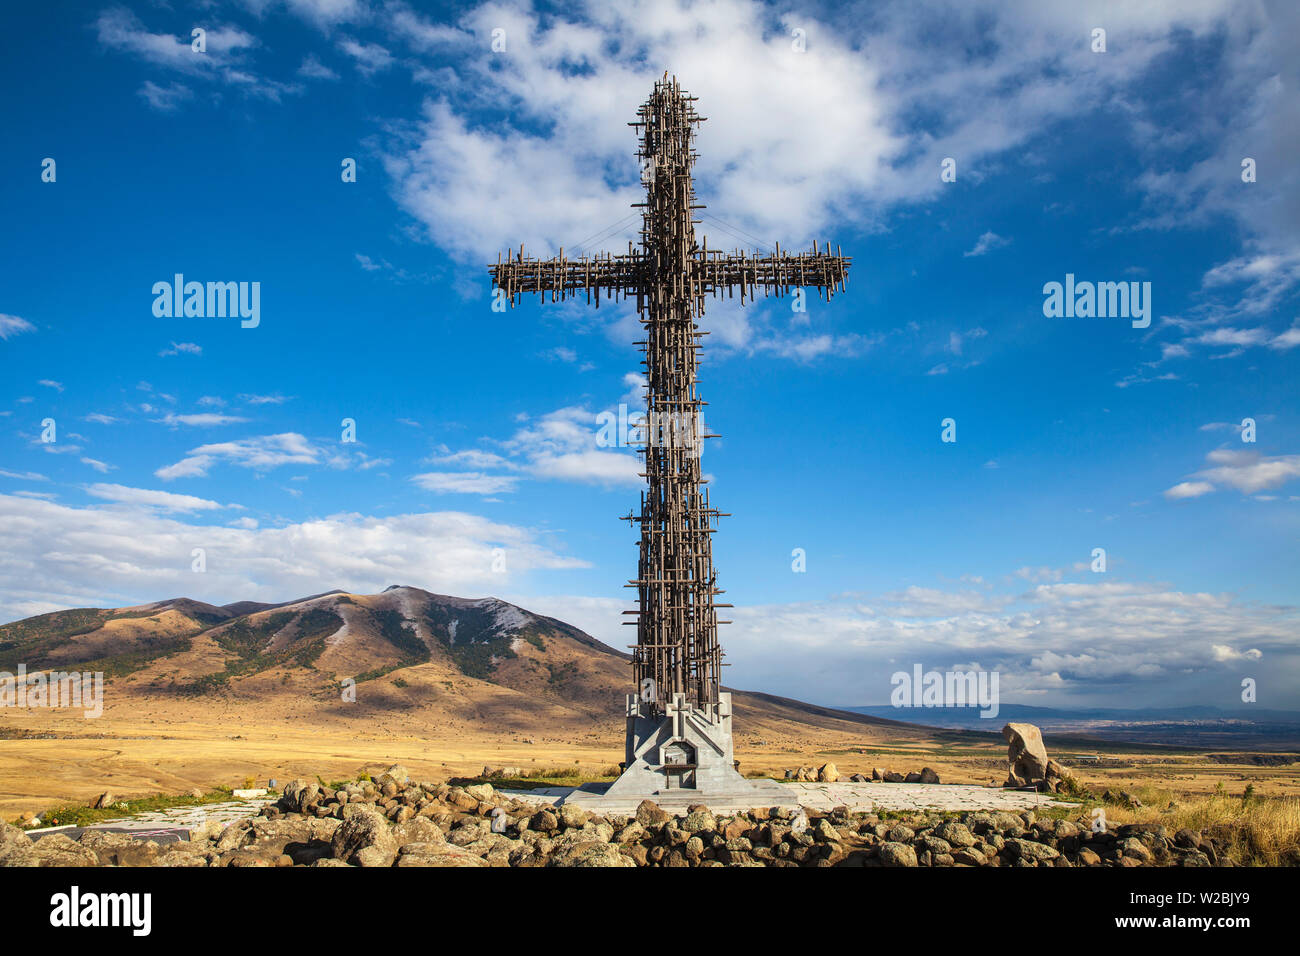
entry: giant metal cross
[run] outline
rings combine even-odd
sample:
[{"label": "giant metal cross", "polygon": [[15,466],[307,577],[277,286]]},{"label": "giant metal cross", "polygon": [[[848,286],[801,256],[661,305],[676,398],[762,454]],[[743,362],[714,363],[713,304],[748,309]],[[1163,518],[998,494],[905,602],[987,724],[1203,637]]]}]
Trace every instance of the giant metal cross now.
[{"label": "giant metal cross", "polygon": [[[697,154],[692,149],[695,128],[703,121],[675,78],[659,80],[631,126],[641,131],[640,157],[646,186],[640,249],[629,246],[627,254],[564,257],[542,260],[525,257],[522,247],[490,267],[493,283],[514,305],[521,294],[536,293],[555,302],[585,290],[588,299],[635,297],[646,340],[642,341],[648,422],[673,422],[673,428],[645,428],[643,453],[648,488],[642,492],[640,514],[626,517],[641,524],[638,576],[626,586],[638,588],[637,620],[637,642],[633,649],[634,680],[643,701],[661,715],[677,693],[698,707],[718,704],[722,652],[717,639],[717,624],[715,596],[719,594],[711,554],[711,535],[720,512],[711,507],[700,468],[700,437],[695,430],[703,404],[695,392],[700,332],[694,320],[704,312],[704,296],[740,295],[741,301],[808,287],[818,288],[827,299],[844,285],[850,258],[817,251],[792,256],[777,249],[774,255],[723,254],[695,243],[693,210],[705,207],[694,202],[692,167]],[[688,423],[684,440],[678,424]]]}]

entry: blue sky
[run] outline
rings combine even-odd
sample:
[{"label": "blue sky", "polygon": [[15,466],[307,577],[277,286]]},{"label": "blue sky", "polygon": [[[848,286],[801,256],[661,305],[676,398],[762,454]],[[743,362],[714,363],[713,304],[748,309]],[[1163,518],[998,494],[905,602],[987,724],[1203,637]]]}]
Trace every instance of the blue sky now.
[{"label": "blue sky", "polygon": [[[117,606],[181,595],[213,601],[284,600],[336,587],[365,593],[398,582],[464,596],[497,595],[573,622],[621,647],[636,538],[617,518],[637,501],[636,458],[596,444],[596,414],[638,401],[632,310],[527,302],[505,315],[491,312],[485,263],[522,240],[531,252],[626,247],[639,190],[632,119],[655,78],[670,70],[700,99],[698,190],[710,246],[836,243],[854,258],[847,294],[797,315],[782,301],[711,305],[701,387],[714,431],[703,462],[725,519],[714,556],[737,622],[722,632],[736,684],[831,704],[884,703],[895,669],[998,668],[1004,702],[1050,705],[1238,704],[1242,677],[1258,679],[1262,706],[1298,707],[1300,216],[1297,14],[1283,4],[880,4],[788,10],[751,3],[563,6],[245,0],[196,4],[56,5],[6,10],[5,150],[0,155],[0,354],[0,621],[70,606]],[[260,283],[260,320],[154,316],[152,287],[179,272],[193,280]],[[1045,317],[1043,285],[1078,280],[1151,283],[1152,320]],[[942,419],[956,420],[957,442],[940,441]],[[943,159],[956,159],[956,182],[940,181]],[[343,418],[355,420],[357,442],[341,442]],[[341,181],[343,159],[356,160],[357,182]],[[1091,571],[1094,548],[1106,549],[1106,572]],[[792,549],[806,550],[807,571],[792,571]]]}]

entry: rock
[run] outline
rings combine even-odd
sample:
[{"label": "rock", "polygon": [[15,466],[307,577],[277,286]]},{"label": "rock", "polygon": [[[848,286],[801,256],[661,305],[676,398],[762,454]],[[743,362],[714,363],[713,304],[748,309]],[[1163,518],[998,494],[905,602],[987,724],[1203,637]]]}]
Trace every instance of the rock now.
[{"label": "rock", "polygon": [[99,866],[154,866],[159,856],[159,845],[151,840],[134,840],[129,835],[105,830],[86,830],[81,837],[81,845],[99,857]]},{"label": "rock", "polygon": [[1100,865],[1101,860],[1098,854],[1092,850],[1086,848],[1079,851],[1078,856],[1078,863],[1087,866],[1095,866]]},{"label": "rock", "polygon": [[394,855],[379,846],[372,845],[363,847],[352,856],[351,861],[355,866],[370,868],[381,868],[391,866],[394,860]]},{"label": "rock", "polygon": [[958,849],[952,854],[952,858],[955,864],[971,866],[984,866],[988,862],[985,856],[978,850],[972,847]]},{"label": "rock", "polygon": [[399,847],[386,819],[375,809],[361,806],[358,811],[341,824],[334,833],[331,841],[332,857],[348,863],[358,864],[357,855],[362,849],[375,847],[380,852],[367,855],[367,865],[376,865],[377,860],[386,859],[385,866],[390,865],[397,855]]},{"label": "rock", "polygon": [[819,820],[814,832],[814,838],[820,842],[831,842],[838,843],[843,839],[841,835],[829,821],[824,818]]},{"label": "rock", "polygon": [[828,762],[817,769],[817,781],[825,783],[834,783],[838,781],[839,777],[838,771],[834,763]]},{"label": "rock", "polygon": [[417,816],[399,824],[393,828],[393,836],[399,846],[405,846],[409,844],[432,844],[445,842],[445,835],[439,826],[427,817],[421,817]]},{"label": "rock", "polygon": [[642,824],[634,820],[625,826],[615,834],[614,840],[621,844],[628,844],[640,842],[646,838],[648,832]]},{"label": "rock", "polygon": [[566,829],[580,829],[590,820],[591,814],[579,806],[572,804],[564,804],[559,809],[559,815],[560,821]]},{"label": "rock", "polygon": [[20,829],[7,823],[0,822],[0,867],[29,867],[39,865],[30,837]]},{"label": "rock", "polygon": [[547,865],[553,867],[621,867],[630,868],[636,865],[632,860],[622,854],[616,845],[594,841],[585,841],[562,849],[553,854]]},{"label": "rock", "polygon": [[1028,723],[1007,723],[1001,731],[1009,745],[1008,752],[1009,777],[1031,783],[1035,782],[1046,777],[1048,758],[1039,727]]},{"label": "rock", "polygon": [[977,842],[976,838],[966,826],[954,820],[944,822],[934,829],[934,836],[943,840],[955,848],[973,847]]},{"label": "rock", "polygon": [[1052,847],[1022,838],[1010,838],[1005,841],[1006,848],[1013,860],[1024,860],[1030,862],[1036,862],[1046,860],[1054,860],[1060,856],[1059,852]]},{"label": "rock", "polygon": [[905,777],[901,774],[894,772],[885,772],[882,778],[884,782],[895,783],[900,783],[905,782]]},{"label": "rock", "polygon": [[873,768],[872,773],[872,780],[877,781],[884,781],[888,771],[883,768]]},{"label": "rock", "polygon": [[710,831],[716,829],[717,824],[714,815],[705,808],[688,813],[682,822],[681,829],[689,833],[697,833],[703,831]]},{"label": "rock", "polygon": [[280,854],[265,852],[257,849],[247,848],[240,848],[221,855],[216,865],[227,867],[238,867],[267,868],[279,866]]},{"label": "rock", "polygon": [[916,854],[912,847],[904,843],[898,842],[886,842],[879,848],[879,857],[883,865],[894,867],[916,867],[918,863]]},{"label": "rock", "polygon": [[921,770],[919,776],[919,782],[927,784],[939,784],[940,780],[939,775],[933,769],[926,767]]},{"label": "rock", "polygon": [[473,852],[447,843],[433,843],[429,844],[413,844],[405,848],[395,865],[400,868],[416,867],[487,867],[488,863]]},{"label": "rock", "polygon": [[861,783],[870,782],[871,778],[861,773],[855,773],[850,776],[849,781]]},{"label": "rock", "polygon": [[169,843],[160,849],[156,866],[207,866],[210,858],[216,858],[211,851],[201,845],[190,843]]},{"label": "rock", "polygon": [[929,852],[933,855],[951,855],[953,848],[947,841],[932,835],[925,835],[916,839],[914,846]]},{"label": "rock", "polygon": [[1144,863],[1150,863],[1153,859],[1153,855],[1150,849],[1137,837],[1128,837],[1120,841],[1117,847],[1124,856],[1137,860]]},{"label": "rock", "polygon": [[915,832],[910,828],[901,824],[895,824],[887,829],[884,836],[887,841],[903,843],[910,842],[915,836]]},{"label": "rock", "polygon": [[464,788],[465,794],[477,801],[487,801],[493,799],[495,791],[491,784],[484,783],[482,784],[474,785]]},{"label": "rock", "polygon": [[81,845],[62,833],[51,834],[33,842],[32,850],[40,866],[49,867],[80,866],[99,866],[99,858],[95,851]]},{"label": "rock", "polygon": [[904,782],[909,783],[917,783],[921,782],[921,775],[916,772],[909,772],[904,779]]},{"label": "rock", "polygon": [[636,821],[645,827],[649,827],[661,825],[669,821],[672,817],[654,802],[645,799],[638,805],[635,815]]},{"label": "rock", "polygon": [[114,800],[110,792],[103,792],[90,803],[91,809],[107,809],[113,804]]}]

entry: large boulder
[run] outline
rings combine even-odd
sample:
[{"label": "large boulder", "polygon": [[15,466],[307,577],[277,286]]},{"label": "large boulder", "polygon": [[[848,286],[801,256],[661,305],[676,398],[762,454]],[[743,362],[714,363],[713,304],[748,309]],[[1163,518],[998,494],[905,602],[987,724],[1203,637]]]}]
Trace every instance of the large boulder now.
[{"label": "large boulder", "polygon": [[645,827],[657,826],[667,822],[671,819],[671,815],[649,799],[645,799],[638,805],[635,815],[636,821]]},{"label": "large boulder", "polygon": [[7,823],[0,822],[0,867],[26,867],[38,865],[31,838],[23,831]]},{"label": "large boulder", "polygon": [[820,767],[817,772],[817,778],[818,782],[829,783],[835,783],[839,778],[839,774],[835,764],[828,762]]},{"label": "large boulder", "polygon": [[916,854],[913,848],[907,844],[899,842],[886,842],[881,845],[879,852],[879,858],[884,866],[897,867],[916,867],[918,863]]},{"label": "large boulder", "polygon": [[411,843],[404,847],[395,865],[403,868],[412,867],[463,868],[486,867],[488,863],[471,851],[444,842]]},{"label": "large boulder", "polygon": [[82,867],[99,865],[99,857],[95,851],[82,845],[61,833],[54,833],[34,841],[32,849],[41,867]]},{"label": "large boulder", "polygon": [[161,847],[153,840],[135,839],[127,833],[98,830],[87,830],[81,834],[80,845],[96,853],[100,865],[125,866],[156,866]]},{"label": "large boulder", "polygon": [[616,845],[594,841],[584,841],[561,849],[550,858],[548,865],[554,867],[636,867],[634,861],[621,853]]},{"label": "large boulder", "polygon": [[1039,727],[1028,723],[1008,723],[1002,728],[1002,733],[1009,746],[1008,752],[1009,774],[1007,782],[1009,786],[1020,786],[1034,784],[1046,778],[1048,758]]},{"label": "large boulder", "polygon": [[[362,807],[339,826],[333,835],[331,842],[332,857],[354,865],[390,866],[398,853],[399,846],[384,816],[372,808]],[[361,851],[371,848],[375,851],[360,856]]]}]

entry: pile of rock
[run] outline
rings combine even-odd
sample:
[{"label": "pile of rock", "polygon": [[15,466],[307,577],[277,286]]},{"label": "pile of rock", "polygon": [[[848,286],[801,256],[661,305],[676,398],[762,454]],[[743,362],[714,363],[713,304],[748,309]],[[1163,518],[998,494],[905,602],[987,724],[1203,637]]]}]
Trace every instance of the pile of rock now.
[{"label": "pile of rock", "polygon": [[[921,771],[904,774],[889,771],[883,768],[874,768],[870,777],[862,773],[854,773],[845,778],[852,782],[926,783],[931,784],[940,784],[939,774],[931,768],[925,767]],[[801,767],[795,770],[785,770],[785,779],[800,782],[817,782],[834,783],[841,778],[834,764],[828,763],[819,768]]]},{"label": "pile of rock", "polygon": [[840,778],[838,770],[834,763],[828,762],[819,768],[813,767],[800,767],[796,769],[787,769],[784,774],[785,779],[800,782],[815,782],[832,783],[837,782]]},{"label": "pile of rock", "polygon": [[1007,723],[1001,731],[1008,744],[1008,777],[1003,786],[1018,789],[1031,787],[1040,792],[1061,793],[1077,789],[1078,783],[1070,772],[1056,761],[1048,757],[1039,728],[1033,724],[1023,723]]},{"label": "pile of rock", "polygon": [[698,804],[677,817],[646,800],[632,817],[604,817],[572,805],[556,807],[517,802],[485,785],[459,787],[410,781],[399,766],[371,780],[334,790],[302,779],[290,783],[278,805],[263,808],[263,815],[222,826],[214,822],[185,842],[161,844],[120,833],[87,830],[79,843],[60,833],[33,840],[19,828],[0,823],[0,866],[315,866],[319,867],[648,866],[1113,866],[1226,864],[1226,837],[1182,829],[1170,839],[1162,825],[1125,825],[1110,833],[1097,833],[1077,822],[1038,818],[1032,813],[911,814],[889,819],[840,807],[827,813],[775,808],[719,815]]}]

